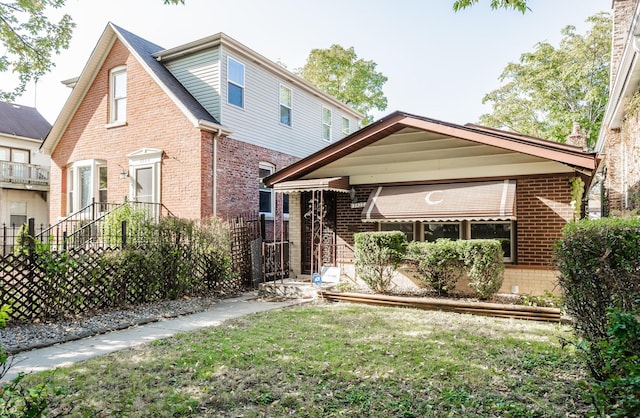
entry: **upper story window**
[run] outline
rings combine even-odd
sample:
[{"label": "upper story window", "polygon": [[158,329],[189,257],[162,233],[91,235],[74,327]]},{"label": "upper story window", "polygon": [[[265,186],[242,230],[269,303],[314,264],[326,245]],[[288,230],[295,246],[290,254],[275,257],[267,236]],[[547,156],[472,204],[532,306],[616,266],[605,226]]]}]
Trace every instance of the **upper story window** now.
[{"label": "upper story window", "polygon": [[239,62],[228,56],[227,65],[227,70],[228,86],[227,91],[228,99],[228,103],[241,108],[244,108],[244,98],[245,76],[245,66]]},{"label": "upper story window", "polygon": [[274,193],[272,189],[266,187],[263,181],[264,178],[274,173],[275,171],[275,166],[269,163],[260,162],[259,167],[259,210],[260,214],[264,214],[269,216],[273,215],[274,201]]},{"label": "upper story window", "polygon": [[279,97],[280,111],[280,123],[285,124],[283,125],[291,126],[292,122],[292,90],[285,86],[280,85]]},{"label": "upper story window", "polygon": [[343,117],[342,120],[342,132],[345,136],[350,134],[350,120],[347,118]]},{"label": "upper story window", "polygon": [[332,118],[332,110],[325,107],[322,107],[322,138],[327,141],[331,141]]},{"label": "upper story window", "polygon": [[30,152],[29,150],[6,147],[2,146],[0,149],[0,161],[5,161],[28,164],[30,161]]},{"label": "upper story window", "polygon": [[110,110],[109,123],[124,123],[126,120],[127,94],[127,74],[126,67],[117,67],[110,71]]}]

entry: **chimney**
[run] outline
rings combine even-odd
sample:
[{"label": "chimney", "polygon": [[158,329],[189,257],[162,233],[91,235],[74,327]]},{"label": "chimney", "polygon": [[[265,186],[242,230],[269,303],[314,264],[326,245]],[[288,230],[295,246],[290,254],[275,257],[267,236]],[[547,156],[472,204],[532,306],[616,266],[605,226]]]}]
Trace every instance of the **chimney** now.
[{"label": "chimney", "polygon": [[570,135],[566,137],[566,144],[571,145],[582,148],[583,151],[587,152],[590,150],[587,146],[587,137],[582,131],[579,123],[574,121],[572,131]]}]

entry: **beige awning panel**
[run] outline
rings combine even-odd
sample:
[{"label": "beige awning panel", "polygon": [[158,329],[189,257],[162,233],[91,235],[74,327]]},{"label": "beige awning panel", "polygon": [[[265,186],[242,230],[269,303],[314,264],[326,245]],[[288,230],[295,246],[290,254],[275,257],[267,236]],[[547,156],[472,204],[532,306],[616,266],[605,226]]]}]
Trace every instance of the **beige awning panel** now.
[{"label": "beige awning panel", "polygon": [[506,180],[504,181],[495,181],[443,184],[386,187],[380,186],[373,190],[362,212],[362,220],[366,222],[376,221],[399,222],[413,221],[512,220],[516,219],[515,205],[516,185],[515,181]]},{"label": "beige awning panel", "polygon": [[326,191],[349,192],[349,177],[332,177],[330,178],[326,178],[302,180],[287,181],[275,184],[272,189],[277,192],[290,193],[321,190]]}]

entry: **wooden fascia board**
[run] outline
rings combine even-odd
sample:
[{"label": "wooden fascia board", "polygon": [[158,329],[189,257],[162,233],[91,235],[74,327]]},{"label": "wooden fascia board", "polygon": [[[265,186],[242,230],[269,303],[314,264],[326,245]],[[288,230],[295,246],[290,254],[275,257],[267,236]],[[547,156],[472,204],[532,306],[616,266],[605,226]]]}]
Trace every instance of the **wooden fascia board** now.
[{"label": "wooden fascia board", "polygon": [[283,169],[264,179],[265,186],[270,187],[277,183],[289,180],[293,178],[298,178],[313,171],[319,167],[330,163],[337,160],[342,157],[358,150],[387,136],[404,128],[404,126],[397,124],[397,120],[402,119],[404,115],[392,115],[388,120],[384,120],[379,123],[375,123],[364,128],[360,131],[301,160]]},{"label": "wooden fascia board", "polygon": [[493,135],[483,132],[478,132],[468,128],[456,127],[449,125],[440,124],[410,117],[404,117],[399,123],[412,127],[472,141],[517,152],[557,161],[566,164],[592,170],[596,168],[595,158],[584,155],[578,155],[565,151],[558,150],[508,138],[502,138],[497,135]]}]

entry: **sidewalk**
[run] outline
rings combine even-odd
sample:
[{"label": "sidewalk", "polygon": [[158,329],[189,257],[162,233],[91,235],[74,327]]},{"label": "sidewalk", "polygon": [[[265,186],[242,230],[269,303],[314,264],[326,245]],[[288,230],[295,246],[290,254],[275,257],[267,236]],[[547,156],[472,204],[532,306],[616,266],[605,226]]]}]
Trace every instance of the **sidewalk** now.
[{"label": "sidewalk", "polygon": [[36,372],[56,368],[137,345],[172,336],[178,333],[196,330],[201,328],[220,325],[226,320],[250,314],[296,305],[310,301],[310,299],[294,299],[274,302],[257,299],[256,293],[249,293],[236,298],[222,299],[213,306],[210,310],[194,314],[163,320],[66,343],[20,353],[12,357],[13,365],[1,381],[7,381],[13,379],[21,372],[27,373]]}]

